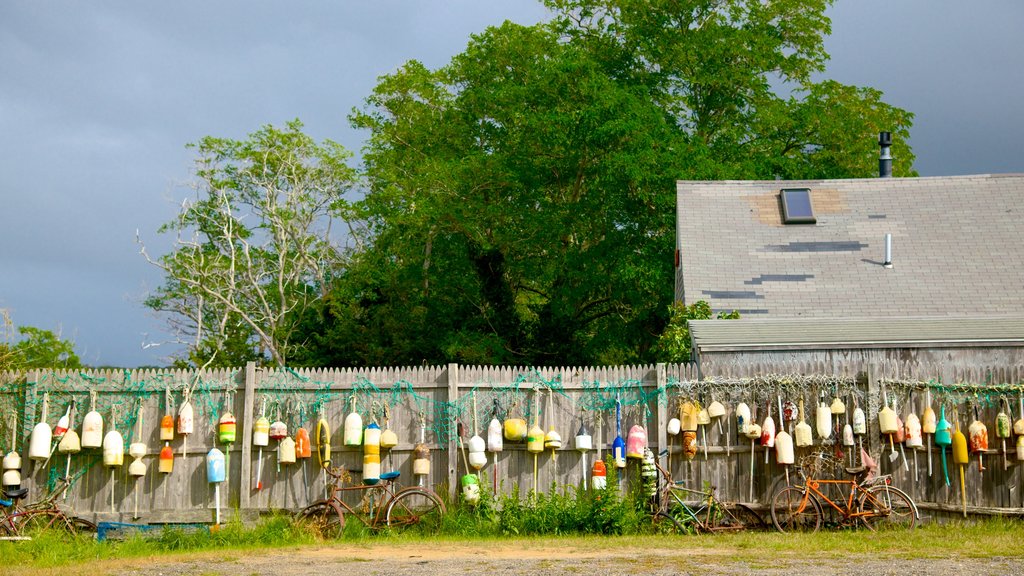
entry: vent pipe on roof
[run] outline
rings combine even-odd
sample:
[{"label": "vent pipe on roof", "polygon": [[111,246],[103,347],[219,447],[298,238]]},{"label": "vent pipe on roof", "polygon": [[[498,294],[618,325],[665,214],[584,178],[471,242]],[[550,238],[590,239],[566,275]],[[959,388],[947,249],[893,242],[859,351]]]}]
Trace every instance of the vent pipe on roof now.
[{"label": "vent pipe on roof", "polygon": [[892,259],[892,233],[886,233],[884,239],[885,250],[883,266],[889,269],[893,268]]},{"label": "vent pipe on roof", "polygon": [[892,177],[892,158],[890,152],[890,148],[892,140],[890,132],[880,132],[879,137],[880,154],[879,161],[879,178],[888,178]]}]

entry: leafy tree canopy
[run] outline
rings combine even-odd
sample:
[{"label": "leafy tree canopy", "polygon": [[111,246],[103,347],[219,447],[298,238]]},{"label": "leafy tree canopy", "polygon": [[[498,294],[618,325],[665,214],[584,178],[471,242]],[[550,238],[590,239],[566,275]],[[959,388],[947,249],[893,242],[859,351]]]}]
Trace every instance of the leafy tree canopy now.
[{"label": "leafy tree canopy", "polygon": [[529,364],[622,363],[669,359],[665,343],[655,344],[669,319],[666,304],[672,300],[675,180],[869,177],[877,174],[877,132],[894,132],[895,175],[913,175],[908,138],[912,114],[884,103],[879,91],[815,79],[828,59],[822,42],[830,29],[825,0],[644,0],[548,0],[556,16],[550,23],[522,26],[507,22],[472,37],[465,51],[435,71],[414,60],[381,79],[364,106],[350,116],[353,124],[370,132],[364,155],[368,192],[360,207],[367,222],[368,242],[320,304],[303,318],[303,332],[314,334],[293,359],[301,363],[342,365],[441,362]]},{"label": "leafy tree canopy", "polygon": [[[0,370],[7,370],[41,368],[82,368],[81,361],[75,352],[73,342],[63,339],[52,331],[30,326],[21,326],[15,327],[6,310],[0,310],[0,332],[2,332],[4,341],[0,341]],[[15,331],[18,336],[14,336]]]}]

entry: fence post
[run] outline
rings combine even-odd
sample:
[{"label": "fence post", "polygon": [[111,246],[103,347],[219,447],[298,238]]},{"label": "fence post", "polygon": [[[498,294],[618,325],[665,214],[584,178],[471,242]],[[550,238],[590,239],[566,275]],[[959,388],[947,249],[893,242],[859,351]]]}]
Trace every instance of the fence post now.
[{"label": "fence post", "polygon": [[[452,498],[452,502],[456,502],[458,498],[458,443],[457,427],[454,429],[455,433],[450,436],[447,449],[448,453],[448,472],[449,494]],[[459,395],[459,365],[454,363],[449,363],[447,369],[448,388],[446,400],[451,407],[458,399]],[[450,422],[449,425],[454,426],[455,422]],[[448,412],[449,416],[453,413]]]},{"label": "fence post", "polygon": [[[657,363],[655,367],[656,379],[656,384],[658,392],[657,401],[657,418],[656,422],[657,428],[657,460],[660,464],[662,459],[661,455],[667,448],[667,430],[665,424],[667,422],[668,404],[667,399],[668,395],[667,386],[666,367],[665,363]],[[665,395],[666,402],[661,402],[662,394]]]},{"label": "fence post", "polygon": [[[19,438],[21,446],[22,466],[22,487],[29,489],[29,493],[32,494],[37,483],[34,477],[37,472],[45,469],[29,458],[29,439],[35,419],[37,390],[39,379],[39,370],[33,370],[32,375],[34,379],[30,382],[26,382],[24,402],[24,409],[20,428],[21,432]],[[27,464],[31,466],[31,474],[25,472],[28,468]],[[45,488],[45,479],[43,484]]]},{"label": "fence post", "polygon": [[252,481],[251,477],[252,469],[252,446],[253,410],[256,386],[256,367],[255,362],[249,361],[245,367],[244,396],[244,407],[241,419],[243,423],[241,456],[241,468],[238,481],[239,485],[238,492],[240,499],[240,509],[244,510],[250,508],[250,501]]}]

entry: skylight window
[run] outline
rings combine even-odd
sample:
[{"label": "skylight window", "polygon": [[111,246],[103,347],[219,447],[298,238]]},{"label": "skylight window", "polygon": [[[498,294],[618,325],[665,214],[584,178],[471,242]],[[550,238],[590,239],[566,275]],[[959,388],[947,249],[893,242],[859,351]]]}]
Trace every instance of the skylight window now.
[{"label": "skylight window", "polygon": [[804,188],[800,189],[785,189],[781,190],[781,198],[783,214],[783,221],[787,224],[812,224],[816,223],[816,219],[814,215],[809,189]]}]

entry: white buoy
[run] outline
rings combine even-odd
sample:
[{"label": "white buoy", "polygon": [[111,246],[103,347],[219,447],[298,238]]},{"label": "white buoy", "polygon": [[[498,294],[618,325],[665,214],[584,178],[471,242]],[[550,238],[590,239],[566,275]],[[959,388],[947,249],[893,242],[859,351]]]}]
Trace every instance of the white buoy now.
[{"label": "white buoy", "polygon": [[21,483],[21,474],[22,460],[19,454],[16,450],[17,438],[17,415],[12,413],[11,422],[11,450],[4,457],[2,461],[3,474],[2,479],[3,488],[18,489]]},{"label": "white buoy", "polygon": [[361,416],[356,410],[356,399],[354,395],[351,399],[351,411],[344,421],[344,446],[359,446],[362,444],[363,422]]},{"label": "white buoy", "polygon": [[34,427],[31,433],[30,440],[29,459],[36,461],[44,461],[49,460],[52,436],[52,430],[50,426],[46,421],[48,416],[48,406],[49,396],[47,391],[43,394],[42,413],[39,421]]},{"label": "white buoy", "polygon": [[487,460],[485,451],[486,449],[486,442],[478,433],[477,409],[475,391],[471,393],[472,399],[473,435],[467,443],[469,465],[473,470],[478,471],[486,465]]}]

